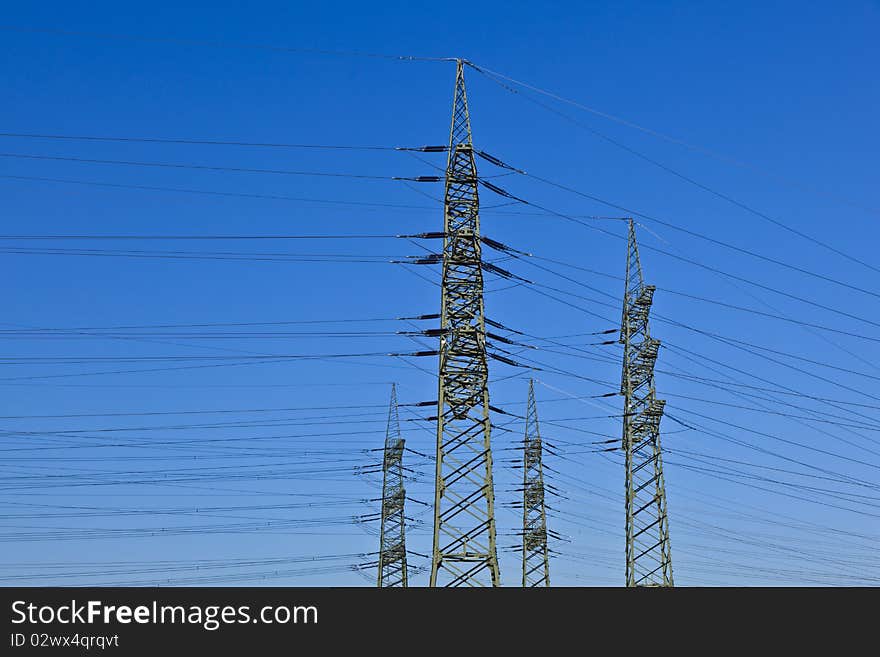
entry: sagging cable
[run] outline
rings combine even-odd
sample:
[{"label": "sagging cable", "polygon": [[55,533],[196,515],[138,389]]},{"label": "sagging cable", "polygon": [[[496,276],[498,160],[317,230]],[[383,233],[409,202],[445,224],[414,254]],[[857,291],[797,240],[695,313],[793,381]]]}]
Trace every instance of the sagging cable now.
[{"label": "sagging cable", "polygon": [[410,336],[439,337],[448,333],[449,329],[436,328],[432,329],[427,329],[419,331],[398,331],[395,333],[399,335]]},{"label": "sagging cable", "polygon": [[528,202],[524,201],[524,200],[517,197],[503,189],[497,186],[482,179],[479,179],[480,184],[481,184],[488,189],[499,195],[528,205]]},{"label": "sagging cable", "polygon": [[443,178],[439,176],[421,176],[407,177],[393,176],[392,180],[408,181],[415,182],[439,182],[443,180]]},{"label": "sagging cable", "polygon": [[484,318],[485,323],[490,325],[501,330],[505,330],[520,335],[524,335],[524,333],[514,329],[512,329],[504,325],[499,322],[492,320],[488,318]]},{"label": "sagging cable", "polygon": [[407,317],[398,317],[394,319],[401,321],[408,320],[431,320],[440,318],[440,313],[434,314],[427,314],[415,316]]},{"label": "sagging cable", "polygon": [[430,265],[442,263],[442,254],[429,254],[426,256],[408,256],[409,259],[405,260],[391,260],[390,263],[395,264],[422,265]]},{"label": "sagging cable", "polygon": [[518,280],[531,285],[533,282],[510,272],[496,265],[483,261],[480,266],[485,270],[496,274],[504,278],[514,280]]},{"label": "sagging cable", "polygon": [[532,257],[531,253],[526,252],[516,249],[505,244],[490,238],[483,236],[480,239],[483,243],[492,248],[501,252],[517,254]]},{"label": "sagging cable", "polygon": [[500,355],[493,352],[488,352],[488,356],[503,363],[516,367],[527,369],[537,369],[530,366],[519,363],[513,360]]},{"label": "sagging cable", "polygon": [[414,147],[396,147],[395,150],[399,151],[422,152],[430,153],[441,152],[447,152],[448,147],[444,145],[436,146],[426,145],[428,146]]},{"label": "sagging cable", "polygon": [[443,238],[447,235],[441,231],[437,231],[435,232],[426,232],[414,234],[404,235],[396,235],[397,238],[418,239],[432,239]]},{"label": "sagging cable", "polygon": [[510,170],[523,175],[529,175],[524,171],[512,166],[489,154],[481,150],[475,150],[474,152],[483,159],[498,167]]}]

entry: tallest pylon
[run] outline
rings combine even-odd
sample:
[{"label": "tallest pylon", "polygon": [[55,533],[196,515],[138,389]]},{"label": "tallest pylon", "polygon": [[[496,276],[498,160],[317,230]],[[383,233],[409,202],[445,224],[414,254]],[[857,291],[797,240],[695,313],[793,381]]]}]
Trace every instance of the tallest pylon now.
[{"label": "tallest pylon", "polygon": [[488,387],[488,379],[479,216],[478,181],[474,156],[462,60],[458,59],[445,186],[440,340],[434,523],[431,586],[496,586],[500,585],[496,546]]},{"label": "tallest pylon", "polygon": [[661,343],[650,335],[649,318],[655,287],[644,282],[636,238],[634,221],[630,220],[627,253],[624,299],[620,341],[624,345],[623,370],[621,391],[624,396],[623,436],[622,447],[625,455],[626,561],[626,586],[673,586],[673,579],[666,496],[660,436],[660,425],[666,401],[657,398],[654,379],[654,369]]}]

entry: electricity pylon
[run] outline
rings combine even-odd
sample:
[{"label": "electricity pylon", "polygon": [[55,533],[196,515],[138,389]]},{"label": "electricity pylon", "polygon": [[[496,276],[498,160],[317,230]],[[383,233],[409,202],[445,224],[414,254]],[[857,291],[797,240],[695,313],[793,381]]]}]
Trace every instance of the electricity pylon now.
[{"label": "electricity pylon", "polygon": [[636,239],[634,222],[630,219],[628,241],[624,299],[620,341],[624,346],[622,384],[624,398],[623,435],[622,447],[625,454],[626,482],[626,586],[673,586],[673,579],[665,487],[659,429],[666,401],[657,399],[654,381],[654,368],[661,342],[649,336],[649,316],[656,286],[644,284]]},{"label": "electricity pylon", "polygon": [[457,60],[457,66],[445,186],[438,394],[436,463],[432,564],[430,586],[500,586],[496,544],[488,388],[488,374],[479,217],[478,181],[474,156],[462,60]]},{"label": "electricity pylon", "polygon": [[400,433],[396,386],[392,384],[391,396],[383,458],[383,482],[379,557],[378,566],[378,587],[408,587],[408,579],[405,536],[405,521],[404,508],[406,495],[404,485],[402,460],[405,446],[405,442]]},{"label": "electricity pylon", "polygon": [[529,387],[524,444],[523,506],[522,587],[550,586],[549,561],[547,540],[548,534],[547,529],[542,458],[543,451],[539,427],[534,391],[533,380],[529,380]]}]

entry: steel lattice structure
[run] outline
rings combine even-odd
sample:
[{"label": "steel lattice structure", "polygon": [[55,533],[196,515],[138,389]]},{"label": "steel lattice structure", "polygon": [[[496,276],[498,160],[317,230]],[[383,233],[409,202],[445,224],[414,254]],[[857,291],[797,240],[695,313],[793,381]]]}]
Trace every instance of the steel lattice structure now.
[{"label": "steel lattice structure", "polygon": [[665,487],[659,429],[666,401],[657,399],[654,381],[654,368],[661,343],[650,336],[649,319],[655,287],[644,283],[636,239],[634,222],[630,219],[627,253],[625,288],[620,341],[624,346],[622,392],[625,397],[622,447],[625,454],[626,482],[626,586],[673,586],[673,579]]},{"label": "steel lattice structure", "polygon": [[378,587],[408,587],[408,577],[405,535],[405,518],[404,511],[406,494],[404,485],[403,468],[403,457],[405,442],[400,433],[396,386],[392,384],[391,396],[383,458],[383,480],[379,558],[378,565]]},{"label": "steel lattice structure", "polygon": [[548,537],[545,501],[545,491],[543,475],[543,452],[534,393],[534,382],[530,379],[524,441],[523,482],[522,587],[550,586],[549,569]]},{"label": "steel lattice structure", "polygon": [[500,584],[496,545],[488,389],[488,374],[479,215],[478,181],[473,148],[462,60],[457,60],[451,129],[445,183],[440,342],[439,357],[436,465],[431,586],[496,586]]}]

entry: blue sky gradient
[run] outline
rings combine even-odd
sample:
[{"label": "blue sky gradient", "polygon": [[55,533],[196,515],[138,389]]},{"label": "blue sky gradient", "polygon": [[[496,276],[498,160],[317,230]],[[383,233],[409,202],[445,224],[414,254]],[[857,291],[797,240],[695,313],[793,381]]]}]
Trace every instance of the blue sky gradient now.
[{"label": "blue sky gradient", "polygon": [[[395,319],[439,311],[438,268],[387,262],[438,248],[435,242],[387,238],[319,240],[20,240],[13,235],[399,235],[442,230],[442,185],[389,179],[438,174],[444,155],[382,151],[39,139],[12,134],[130,137],[331,145],[410,146],[447,143],[454,68],[450,62],[407,61],[373,55],[461,57],[533,88],[466,70],[475,145],[515,167],[586,196],[479,162],[481,175],[552,214],[482,191],[484,235],[552,261],[486,256],[539,286],[487,276],[486,315],[513,329],[570,346],[538,341],[518,357],[541,365],[534,372],[492,361],[492,404],[522,415],[530,376],[535,378],[543,435],[554,446],[546,479],[559,490],[549,522],[566,540],[554,544],[553,585],[623,584],[623,468],[619,453],[597,452],[595,442],[620,437],[620,398],[598,398],[619,386],[620,348],[593,334],[619,325],[626,225],[614,219],[565,220],[564,216],[637,217],[646,279],[657,286],[652,333],[663,341],[656,383],[669,408],[663,426],[672,551],[677,585],[877,584],[877,524],[880,321],[878,242],[878,3],[555,3],[472,3],[461,8],[433,3],[97,3],[81,6],[58,2],[7,6],[0,31],[0,141],[1,413],[3,584],[205,583],[369,585],[375,572],[351,568],[375,558],[377,526],[351,518],[376,512],[381,480],[357,470],[378,461],[391,382],[397,382],[402,405],[436,398],[436,359],[387,356],[435,347],[435,340],[395,334],[434,326]],[[523,421],[499,414],[494,438],[501,568],[504,585],[518,585],[516,462]],[[408,445],[423,455],[434,451],[430,409],[404,405],[400,412]],[[414,502],[409,505],[412,565],[424,569],[430,548],[431,508]],[[127,165],[52,159],[56,157],[374,176],[358,178]],[[411,453],[413,499],[431,501],[433,469],[428,458]],[[412,584],[427,584],[425,570],[415,570]]]}]

